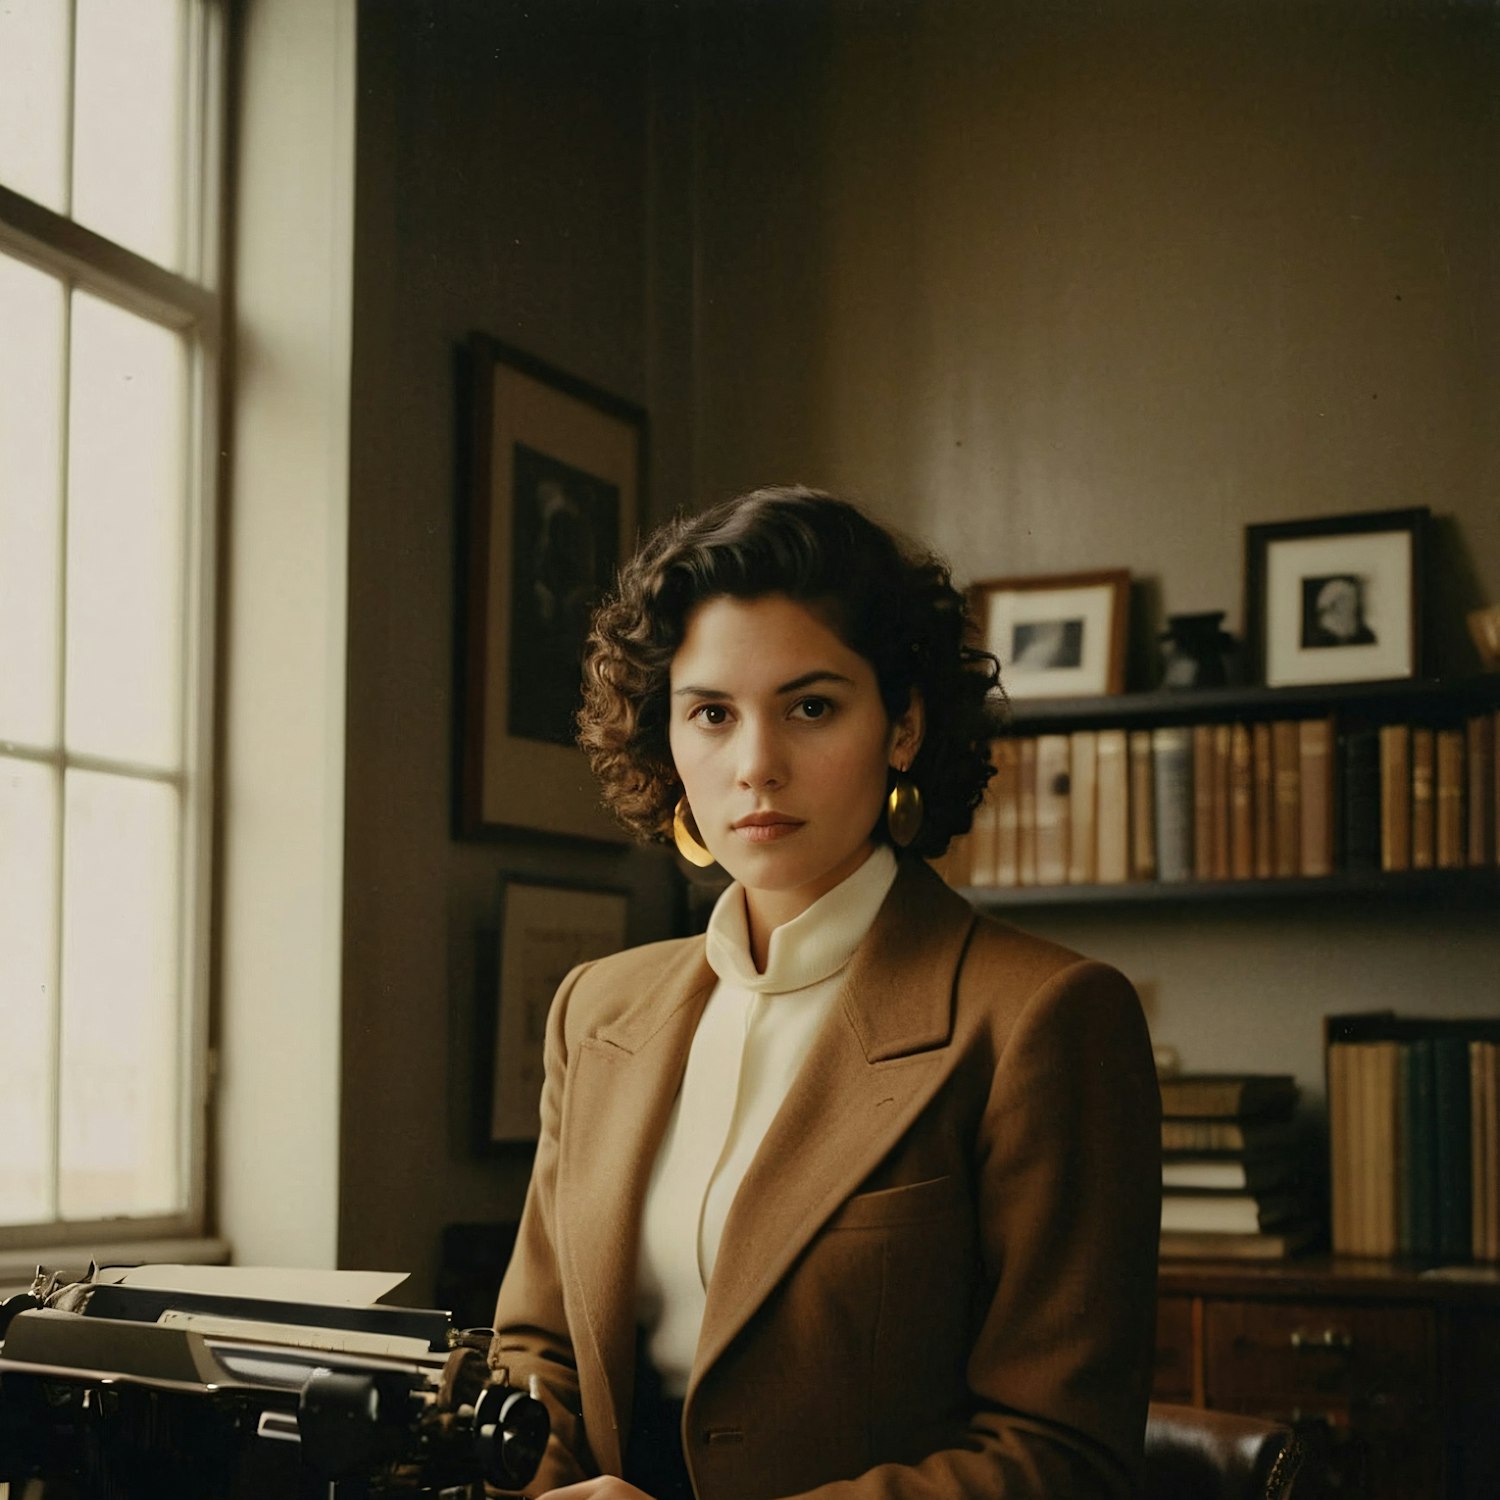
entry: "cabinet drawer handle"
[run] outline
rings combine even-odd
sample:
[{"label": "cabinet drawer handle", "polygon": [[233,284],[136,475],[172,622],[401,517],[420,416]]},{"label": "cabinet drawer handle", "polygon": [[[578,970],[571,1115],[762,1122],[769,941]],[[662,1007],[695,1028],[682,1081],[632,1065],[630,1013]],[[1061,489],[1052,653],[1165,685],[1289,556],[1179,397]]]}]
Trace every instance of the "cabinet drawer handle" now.
[{"label": "cabinet drawer handle", "polygon": [[1337,1350],[1345,1353],[1353,1349],[1354,1339],[1350,1332],[1332,1327],[1327,1327],[1318,1332],[1295,1328],[1291,1333],[1289,1341],[1292,1348],[1300,1352],[1315,1350]]}]

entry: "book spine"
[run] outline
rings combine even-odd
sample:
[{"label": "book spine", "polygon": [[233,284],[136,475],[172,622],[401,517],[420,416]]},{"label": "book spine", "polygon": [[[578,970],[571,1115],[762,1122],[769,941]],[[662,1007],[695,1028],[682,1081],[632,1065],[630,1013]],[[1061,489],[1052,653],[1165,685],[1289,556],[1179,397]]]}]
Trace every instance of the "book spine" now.
[{"label": "book spine", "polygon": [[1493,1165],[1489,1157],[1486,1125],[1488,1082],[1484,1052],[1485,1043],[1478,1038],[1468,1043],[1470,1074],[1471,1240],[1471,1253],[1476,1262],[1488,1259],[1488,1202]]},{"label": "book spine", "polygon": [[1179,882],[1191,879],[1194,873],[1195,796],[1193,782],[1193,735],[1187,727],[1165,726],[1151,730],[1157,876],[1163,882]]},{"label": "book spine", "polygon": [[[969,882],[973,887],[986,888],[996,886],[996,843],[998,820],[997,789],[998,774],[989,781],[982,801],[975,810],[969,836],[970,852]],[[1001,742],[997,741],[991,744],[991,759],[998,759]]]},{"label": "book spine", "polygon": [[1154,794],[1154,773],[1151,734],[1149,730],[1130,731],[1128,742],[1130,786],[1129,790],[1130,858],[1129,872],[1131,880],[1150,880],[1155,878],[1157,866]]},{"label": "book spine", "polygon": [[1416,1069],[1413,1042],[1398,1043],[1396,1065],[1396,1150],[1394,1168],[1396,1186],[1397,1254],[1408,1255],[1414,1253],[1418,1237],[1416,1218],[1418,1204],[1412,1181],[1415,1170]]},{"label": "book spine", "polygon": [[1436,732],[1436,772],[1435,817],[1436,866],[1441,869],[1457,869],[1466,866],[1465,792],[1466,783],[1464,730],[1444,727]]},{"label": "book spine", "polygon": [[1019,884],[1023,886],[1034,886],[1038,884],[1037,867],[1037,741],[1033,735],[1020,740],[1018,855]]},{"label": "book spine", "polygon": [[1201,724],[1191,728],[1192,762],[1191,780],[1193,817],[1191,842],[1194,878],[1200,881],[1212,881],[1214,873],[1214,793],[1215,787],[1213,725]]},{"label": "book spine", "polygon": [[1212,799],[1213,837],[1213,879],[1228,880],[1232,872],[1231,847],[1231,726],[1226,723],[1213,725],[1212,744],[1212,760],[1214,781]]},{"label": "book spine", "polygon": [[1469,1073],[1467,1045],[1463,1037],[1450,1034],[1435,1037],[1437,1251],[1442,1258],[1463,1261],[1472,1248]]},{"label": "book spine", "polygon": [[1381,864],[1381,869],[1388,871],[1407,871],[1411,864],[1411,799],[1410,728],[1405,724],[1389,724],[1380,728]]},{"label": "book spine", "polygon": [[1349,1043],[1332,1042],[1327,1049],[1327,1082],[1326,1087],[1329,1123],[1331,1230],[1332,1250],[1338,1254],[1353,1253],[1351,1236],[1350,1117]]},{"label": "book spine", "polygon": [[1467,821],[1467,861],[1470,867],[1483,867],[1493,862],[1495,851],[1495,757],[1494,719],[1486,713],[1470,716],[1466,723],[1468,784]]},{"label": "book spine", "polygon": [[1296,721],[1276,721],[1272,726],[1274,793],[1275,810],[1274,821],[1275,874],[1279,877],[1295,876],[1300,873],[1300,751]]},{"label": "book spine", "polygon": [[1124,883],[1130,876],[1130,784],[1126,730],[1099,730],[1096,747],[1096,860],[1095,879],[1102,884]]},{"label": "book spine", "polygon": [[1414,1197],[1413,1210],[1414,1232],[1413,1253],[1424,1258],[1435,1255],[1437,1248],[1436,1193],[1436,1115],[1434,1046],[1432,1037],[1422,1037],[1412,1041],[1414,1084],[1410,1185]]},{"label": "book spine", "polygon": [[1380,752],[1378,729],[1354,729],[1344,736],[1341,749],[1342,761],[1343,856],[1345,868],[1352,871],[1371,871],[1379,868],[1381,855]]},{"label": "book spine", "polygon": [[1015,887],[1019,882],[1020,782],[1021,755],[1019,742],[1002,738],[995,743],[996,774],[991,783],[990,792],[995,804],[995,851],[994,868],[995,884],[1005,887]]},{"label": "book spine", "polygon": [[1080,731],[1069,735],[1068,859],[1067,878],[1071,884],[1094,884],[1097,878],[1098,762],[1098,734],[1093,731]]},{"label": "book spine", "polygon": [[1036,876],[1038,885],[1066,884],[1069,870],[1070,744],[1068,735],[1039,735],[1036,741]]},{"label": "book spine", "polygon": [[1299,727],[1300,866],[1302,875],[1327,876],[1333,872],[1333,812],[1334,808],[1333,769],[1334,726],[1331,718],[1301,720]]},{"label": "book spine", "polygon": [[1254,823],[1253,842],[1253,865],[1255,877],[1263,879],[1271,878],[1275,874],[1274,814],[1274,764],[1272,746],[1272,730],[1269,722],[1261,721],[1252,726],[1252,786]]},{"label": "book spine", "polygon": [[1412,869],[1431,869],[1435,861],[1435,738],[1432,728],[1415,725],[1412,730]]},{"label": "book spine", "polygon": [[1230,869],[1233,878],[1244,881],[1255,877],[1253,770],[1251,730],[1247,724],[1233,724],[1230,733]]}]

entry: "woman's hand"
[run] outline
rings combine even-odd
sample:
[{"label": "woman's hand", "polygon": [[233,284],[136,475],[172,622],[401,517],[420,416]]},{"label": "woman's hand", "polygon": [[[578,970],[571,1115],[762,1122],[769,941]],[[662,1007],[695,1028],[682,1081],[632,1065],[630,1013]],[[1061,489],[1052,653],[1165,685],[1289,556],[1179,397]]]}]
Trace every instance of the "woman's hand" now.
[{"label": "woman's hand", "polygon": [[550,1490],[534,1500],[653,1500],[644,1492],[618,1477],[605,1475]]}]

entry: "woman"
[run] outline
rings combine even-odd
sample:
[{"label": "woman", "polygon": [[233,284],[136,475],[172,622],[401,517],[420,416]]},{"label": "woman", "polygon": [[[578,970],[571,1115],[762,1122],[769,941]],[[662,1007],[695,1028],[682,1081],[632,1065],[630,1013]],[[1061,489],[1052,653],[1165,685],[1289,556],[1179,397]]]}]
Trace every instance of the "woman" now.
[{"label": "woman", "polygon": [[766,489],[664,528],[630,564],[590,636],[581,738],[615,812],[638,834],[663,837],[734,876],[701,937],[647,946],[575,970],[562,985],[549,1018],[539,1151],[516,1250],[499,1295],[492,1363],[538,1383],[554,1432],[531,1493],[559,1500],[760,1500],[811,1493],[841,1500],[1126,1496],[1139,1461],[1151,1366],[1160,1181],[1158,1100],[1148,1041],[1135,994],[1117,972],[977,915],[924,864],[968,825],[988,775],[986,702],[995,686],[994,660],[967,646],[963,601],[936,560],[910,556],[858,510],[814,491]]}]

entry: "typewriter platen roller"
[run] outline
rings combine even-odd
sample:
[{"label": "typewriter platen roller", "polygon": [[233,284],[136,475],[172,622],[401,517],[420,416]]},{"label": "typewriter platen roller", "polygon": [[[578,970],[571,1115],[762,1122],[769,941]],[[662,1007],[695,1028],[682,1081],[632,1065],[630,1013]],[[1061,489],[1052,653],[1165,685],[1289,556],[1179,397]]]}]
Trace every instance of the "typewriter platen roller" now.
[{"label": "typewriter platen roller", "polygon": [[341,1307],[150,1291],[87,1280],[64,1285],[39,1273],[31,1292],[0,1303],[0,1477],[17,1497],[29,1481],[39,1481],[46,1500],[355,1500],[388,1496],[483,1496],[486,1482],[506,1490],[523,1490],[541,1460],[550,1427],[544,1406],[487,1364],[488,1330],[452,1330],[442,1313],[384,1307]]}]

